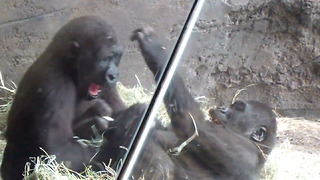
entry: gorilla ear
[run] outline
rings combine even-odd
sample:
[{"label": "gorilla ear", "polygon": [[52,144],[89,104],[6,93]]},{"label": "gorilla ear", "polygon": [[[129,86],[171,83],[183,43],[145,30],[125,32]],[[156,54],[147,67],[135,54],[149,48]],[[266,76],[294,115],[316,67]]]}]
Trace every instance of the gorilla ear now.
[{"label": "gorilla ear", "polygon": [[263,126],[261,127],[257,130],[251,134],[251,139],[256,142],[263,142],[261,141],[265,140],[267,133],[267,129]]}]

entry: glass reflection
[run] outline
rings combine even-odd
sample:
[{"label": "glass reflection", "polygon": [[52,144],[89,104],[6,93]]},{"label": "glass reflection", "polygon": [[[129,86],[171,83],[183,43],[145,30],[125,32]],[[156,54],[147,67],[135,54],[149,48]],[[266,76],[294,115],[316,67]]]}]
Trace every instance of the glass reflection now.
[{"label": "glass reflection", "polygon": [[[5,137],[7,141],[3,158],[1,172],[3,179],[17,179],[39,177],[46,179],[52,179],[52,168],[58,180],[62,176],[82,178],[115,178],[119,167],[145,110],[147,106],[139,103],[149,103],[151,97],[140,99],[136,92],[146,93],[145,87],[150,89],[147,93],[152,94],[153,77],[142,60],[138,48],[135,43],[131,42],[130,37],[134,30],[152,24],[158,28],[158,36],[165,34],[169,37],[165,45],[167,50],[172,51],[191,7],[193,1],[93,1],[82,0],[80,1],[34,1],[30,2],[6,1],[0,2],[1,12],[0,27],[1,59],[0,63],[1,69],[0,83],[1,87],[1,122],[5,122],[1,129],[6,131]],[[91,169],[102,172],[97,174],[91,173]],[[83,176],[75,172],[81,172],[86,169]]]},{"label": "glass reflection", "polygon": [[[315,100],[319,94],[317,73],[317,59],[319,52],[315,50],[318,43],[315,13],[318,6],[307,2],[294,2],[270,1],[266,2],[236,1],[206,1],[198,21],[179,67],[163,100],[166,106],[167,116],[161,116],[152,131],[132,174],[132,179],[252,179],[297,179],[305,177],[312,179],[319,176],[312,166],[319,166],[314,162],[319,161],[319,150],[315,147],[318,143],[312,139],[317,139],[319,113],[319,108]],[[170,124],[164,127],[161,123],[161,117]],[[313,129],[315,133],[310,133],[306,128]],[[164,108],[158,112],[163,115]],[[149,66],[151,71],[156,72],[153,68]],[[311,168],[305,169],[306,164]]]}]

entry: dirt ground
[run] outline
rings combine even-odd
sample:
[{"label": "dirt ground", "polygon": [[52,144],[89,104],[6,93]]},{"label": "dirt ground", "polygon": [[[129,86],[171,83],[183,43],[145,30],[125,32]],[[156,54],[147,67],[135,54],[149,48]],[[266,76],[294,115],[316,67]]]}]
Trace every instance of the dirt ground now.
[{"label": "dirt ground", "polygon": [[293,149],[303,152],[312,154],[317,152],[320,156],[320,121],[309,121],[302,118],[278,118],[278,129],[277,142],[278,144],[282,144],[288,142],[292,145]]},{"label": "dirt ground", "polygon": [[[278,124],[277,137],[277,143],[273,151],[268,158],[265,167],[262,171],[262,180],[281,180],[285,179],[296,180],[316,180],[320,179],[320,120],[307,120],[303,118],[292,118],[278,117],[277,120]],[[143,88],[127,88],[119,83],[121,97],[128,105],[140,102],[149,102],[153,92],[145,92]],[[2,159],[2,154],[6,143],[3,136],[3,129],[0,128],[0,164]],[[199,102],[204,109],[208,109],[209,105],[207,104],[208,100],[200,101]],[[162,115],[165,110],[161,110],[161,115],[160,119],[167,119],[166,114]]]},{"label": "dirt ground", "polygon": [[262,172],[262,175],[267,175],[262,179],[269,180],[281,180],[285,179],[296,180],[316,180],[320,179],[320,121],[312,121],[306,120],[302,118],[277,118],[278,124],[277,145],[269,156],[264,169]]},{"label": "dirt ground", "polygon": [[[252,99],[263,101],[280,110],[292,110],[291,118],[278,118],[278,139],[277,146],[269,158],[266,171],[273,176],[264,179],[294,179],[301,180],[320,179],[320,123],[316,120],[320,119],[320,41],[320,2],[315,0],[208,0],[205,5],[191,37],[179,68],[184,76],[187,85],[194,96],[205,96],[210,98],[210,104],[221,105],[231,101],[236,91],[253,84],[240,94],[240,98],[245,100]],[[126,45],[120,68],[121,72],[121,81],[127,86],[134,86],[137,82],[136,75],[144,87],[149,88],[154,84],[153,76],[146,67],[136,44],[129,40],[130,33],[136,28],[148,25],[152,26],[162,39],[169,54],[172,49],[182,28],[186,17],[192,5],[193,0],[161,0],[157,1],[137,0],[81,0],[77,1],[69,0],[32,0],[26,1],[13,0],[9,1],[0,1],[0,70],[6,79],[18,82],[22,75],[29,66],[43,51],[58,28],[71,19],[83,15],[98,15],[108,18],[109,22],[114,26],[121,44]],[[0,136],[0,152],[4,149],[5,141]],[[313,121],[304,120],[311,116]]]},{"label": "dirt ground", "polygon": [[[277,118],[278,125],[277,140],[277,144],[275,148],[269,157],[264,170],[267,175],[268,176],[261,179],[263,180],[281,180],[285,179],[296,180],[316,180],[320,178],[320,122],[306,120],[301,118]],[[0,140],[0,161],[2,161],[2,153],[5,147],[6,142],[1,135]]]}]

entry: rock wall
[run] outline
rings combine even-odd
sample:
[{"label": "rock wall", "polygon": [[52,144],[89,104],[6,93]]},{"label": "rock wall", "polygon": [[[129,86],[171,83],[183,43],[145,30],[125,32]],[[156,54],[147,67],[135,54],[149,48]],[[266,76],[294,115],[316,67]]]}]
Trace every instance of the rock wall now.
[{"label": "rock wall", "polygon": [[84,15],[97,15],[105,17],[114,28],[117,33],[118,41],[126,48],[122,60],[120,70],[122,71],[121,76],[121,81],[128,85],[133,85],[138,83],[134,75],[138,76],[140,80],[146,87],[150,87],[154,81],[153,76],[146,67],[135,42],[130,42],[130,36],[133,30],[148,25],[156,29],[160,37],[167,37],[172,31],[179,32],[163,41],[169,51],[173,48],[175,44],[182,27],[175,25],[184,23],[193,3],[193,0],[88,0],[9,0],[0,0],[0,69],[3,75],[15,82],[19,81],[23,74],[29,66],[44,50],[58,29],[71,19]]},{"label": "rock wall", "polygon": [[[245,89],[237,96],[242,99],[254,99],[261,100],[270,104],[277,109],[297,109],[301,112],[312,111],[315,115],[320,107],[319,97],[320,87],[319,81],[320,73],[320,43],[319,39],[320,25],[320,1],[311,0],[207,0],[190,40],[179,70],[184,75],[191,92],[196,96],[207,96],[213,105],[219,105],[231,102],[238,90]],[[193,1],[189,0],[82,0],[76,1],[72,0],[1,0],[0,5],[0,69],[4,76],[18,82],[25,70],[40,54],[49,42],[56,31],[69,20],[78,16],[92,14],[105,16],[114,27],[118,35],[120,43],[126,46],[120,69],[122,73],[121,80],[125,85],[135,85],[137,81],[134,75],[138,76],[143,86],[149,88],[153,82],[152,76],[144,63],[135,43],[129,41],[130,34],[135,28],[150,25],[158,32],[160,37],[165,37],[163,41],[170,53],[174,45],[192,5]]]},{"label": "rock wall", "polygon": [[306,109],[313,113],[317,113],[320,107],[319,99],[320,95],[319,77],[320,73],[320,41],[319,37],[320,27],[320,1],[302,0],[277,0],[261,1],[257,0],[245,1],[231,0],[227,1],[207,1],[188,47],[188,52],[185,56],[185,62],[182,68],[184,73],[189,71],[187,81],[192,92],[197,96],[208,96],[213,104],[217,105],[231,102],[237,90],[246,89],[237,96],[241,99],[257,99],[268,103],[278,109],[297,109],[301,113]]}]

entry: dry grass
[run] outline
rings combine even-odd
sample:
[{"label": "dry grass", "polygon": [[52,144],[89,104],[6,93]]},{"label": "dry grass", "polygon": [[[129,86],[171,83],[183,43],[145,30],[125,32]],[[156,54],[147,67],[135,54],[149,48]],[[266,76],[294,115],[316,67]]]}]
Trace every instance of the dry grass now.
[{"label": "dry grass", "polygon": [[[151,88],[151,90],[148,90],[142,87],[142,86],[140,83],[131,88],[129,88],[123,85],[119,82],[117,85],[117,88],[120,94],[121,99],[125,102],[127,106],[129,106],[138,103],[144,103],[149,104],[151,100],[155,90],[155,87]],[[157,115],[158,119],[161,121],[162,125],[167,126],[170,121],[167,114],[164,104],[162,104],[159,111]],[[139,79],[137,77],[137,79],[139,83]]]},{"label": "dry grass", "polygon": [[0,90],[3,94],[2,98],[1,96],[0,99],[0,130],[6,129],[5,128],[5,126],[8,112],[11,106],[14,96],[16,92],[17,87],[15,83],[14,82],[10,80],[8,81],[4,81],[1,71],[0,72]]},{"label": "dry grass", "polygon": [[[131,88],[129,88],[123,85],[119,82],[117,84],[117,88],[119,92],[121,98],[126,104],[128,106],[138,103],[148,103],[150,102],[153,95],[153,91],[149,91],[145,89],[139,84]],[[155,89],[154,87],[153,89]]]},{"label": "dry grass", "polygon": [[313,154],[308,153],[297,150],[295,150],[293,146],[288,143],[284,143],[278,145],[273,151],[269,157],[264,169],[263,168],[262,174],[265,180],[282,180],[286,179],[295,180],[320,180],[320,153],[316,152]]},{"label": "dry grass", "polygon": [[269,156],[262,174],[265,180],[281,180],[285,179],[296,180],[316,180],[320,179],[320,122],[309,121],[301,118],[277,118],[278,124],[278,132],[277,136],[278,140],[277,145]]},{"label": "dry grass", "polygon": [[[278,141],[276,146],[273,151],[269,156],[264,169],[262,171],[262,180],[282,180],[286,179],[295,180],[313,180],[320,179],[320,123],[306,120],[299,118],[277,118],[278,124]],[[93,172],[88,166],[83,173],[76,173],[68,169],[64,164],[60,164],[55,161],[55,156],[50,156],[48,155],[32,159],[36,165],[33,173],[30,173],[30,164],[26,166],[26,179],[30,180],[37,179],[52,179],[56,180],[65,179],[79,180],[88,179],[114,179],[115,175],[114,171],[106,165],[106,170],[102,172]],[[144,89],[140,84],[132,88],[128,88],[119,83],[118,88],[122,99],[129,105],[140,102],[145,103],[150,102],[153,93]],[[203,112],[207,113],[209,108],[209,100],[205,97],[199,97],[195,99],[200,103]],[[169,122],[164,105],[157,116],[166,124]]]},{"label": "dry grass", "polygon": [[7,114],[11,106],[13,99],[14,96],[17,88],[16,84],[12,81],[8,82],[3,80],[2,74],[0,70],[0,91],[1,89],[4,93],[4,96],[2,97],[0,97],[0,100],[4,103],[0,104],[0,113],[3,114]]},{"label": "dry grass", "polygon": [[[75,172],[66,167],[63,163],[57,163],[56,158],[55,156],[51,155],[44,155],[39,157],[33,158],[31,158],[31,162],[26,164],[25,168],[24,177],[25,180],[100,180],[98,179],[105,180],[115,180],[116,174],[116,172],[108,166],[105,166],[106,171],[102,171],[98,172],[92,171],[91,167],[86,167],[85,171],[81,173]],[[31,163],[35,166],[32,169]]]}]

